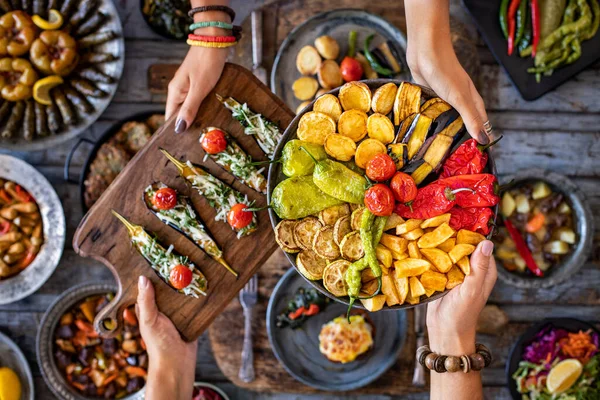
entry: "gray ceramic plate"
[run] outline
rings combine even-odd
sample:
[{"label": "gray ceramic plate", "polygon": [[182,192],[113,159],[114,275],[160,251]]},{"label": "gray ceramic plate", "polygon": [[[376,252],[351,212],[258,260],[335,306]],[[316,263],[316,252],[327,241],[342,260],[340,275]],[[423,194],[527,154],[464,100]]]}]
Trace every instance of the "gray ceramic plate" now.
[{"label": "gray ceramic plate", "polygon": [[[508,271],[499,264],[498,275],[500,279],[509,284],[522,288],[544,288],[554,286],[576,274],[589,257],[591,252],[594,234],[594,219],[584,194],[578,186],[565,176],[552,172],[540,169],[531,169],[518,175],[507,177],[506,182],[514,180],[516,187],[521,183],[539,181],[543,181],[549,184],[552,190],[564,194],[574,213],[575,230],[578,240],[573,251],[564,258],[560,264],[552,266],[549,270],[545,272],[542,278],[518,274]],[[498,263],[502,261],[497,259]]]},{"label": "gray ceramic plate", "polygon": [[0,178],[9,179],[15,181],[28,191],[34,198],[38,205],[42,216],[44,241],[39,253],[32,263],[23,271],[17,275],[5,280],[0,280],[0,304],[7,304],[25,298],[41,287],[53,273],[60,260],[64,246],[66,230],[65,217],[60,199],[47,179],[33,167],[20,159],[7,155],[0,155]]},{"label": "gray ceramic plate", "polygon": [[323,325],[333,319],[346,313],[347,306],[332,301],[322,312],[308,319],[302,327],[294,330],[287,328],[276,328],[276,316],[286,308],[288,302],[295,294],[299,287],[310,287],[302,277],[292,268],[280,279],[270,298],[267,311],[267,330],[270,343],[276,357],[289,374],[302,383],[325,391],[349,391],[365,386],[384,374],[397,360],[405,340],[407,324],[405,311],[380,312],[368,314],[374,325],[374,347],[367,353],[353,362],[342,364],[332,362],[320,353],[318,336]]},{"label": "gray ceramic plate", "polygon": [[364,40],[371,32],[376,34],[371,45],[371,50],[384,41],[388,41],[391,49],[402,66],[402,72],[393,78],[403,80],[412,80],[405,60],[406,46],[406,39],[403,33],[393,25],[381,17],[361,10],[351,9],[339,9],[316,15],[293,29],[284,41],[279,49],[274,62],[271,75],[271,89],[276,94],[294,111],[302,101],[295,98],[292,89],[293,82],[301,76],[296,67],[296,57],[300,49],[306,45],[313,45],[316,38],[323,35],[328,35],[336,39],[340,47],[340,55],[337,60],[339,64],[348,50],[348,33],[353,30],[357,32],[357,50],[362,51]]},{"label": "gray ceramic plate", "polygon": [[18,346],[9,338],[0,332],[0,367],[7,367],[12,369],[18,375],[22,389],[21,400],[34,400],[34,385],[31,371],[27,361]]},{"label": "gray ceramic plate", "polygon": [[[53,355],[54,349],[54,333],[61,316],[75,304],[80,301],[89,296],[117,292],[117,287],[112,283],[97,283],[93,284],[85,284],[73,287],[60,296],[48,309],[42,319],[37,335],[36,344],[37,359],[43,377],[47,385],[59,399],[68,400],[82,400],[99,399],[84,396],[70,386],[57,366]],[[123,398],[123,400],[140,400],[144,398],[144,391],[143,389],[138,392]]]}]

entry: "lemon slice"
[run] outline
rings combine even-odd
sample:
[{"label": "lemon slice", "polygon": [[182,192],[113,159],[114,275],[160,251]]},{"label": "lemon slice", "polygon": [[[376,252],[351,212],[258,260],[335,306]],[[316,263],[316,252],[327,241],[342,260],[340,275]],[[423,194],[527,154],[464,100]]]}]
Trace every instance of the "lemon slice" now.
[{"label": "lemon slice", "polygon": [[547,378],[547,387],[551,394],[564,392],[567,390],[575,383],[582,374],[583,366],[577,359],[566,359],[552,368]]},{"label": "lemon slice", "polygon": [[38,15],[35,15],[31,18],[35,25],[44,30],[54,30],[58,29],[62,26],[63,22],[63,18],[60,12],[52,8],[49,12],[49,17],[47,21]]},{"label": "lemon slice", "polygon": [[21,384],[17,375],[12,369],[5,367],[0,368],[0,399],[5,400],[19,400],[21,397],[21,390],[22,392]]},{"label": "lemon slice", "polygon": [[63,83],[63,78],[57,75],[53,75],[41,79],[35,82],[33,89],[33,96],[36,101],[41,104],[46,105],[51,105],[52,103],[50,93],[51,89]]}]

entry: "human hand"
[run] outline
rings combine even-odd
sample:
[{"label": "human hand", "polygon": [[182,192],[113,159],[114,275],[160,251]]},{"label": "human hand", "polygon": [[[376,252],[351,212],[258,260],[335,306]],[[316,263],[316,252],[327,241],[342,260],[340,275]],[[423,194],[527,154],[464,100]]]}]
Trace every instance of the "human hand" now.
[{"label": "human hand", "polygon": [[149,365],[146,395],[147,400],[170,398],[175,399],[191,399],[192,395],[197,354],[197,341],[187,343],[182,340],[177,330],[171,321],[159,311],[156,305],[154,288],[148,278],[140,276],[138,283],[138,293],[136,309],[140,327],[140,332],[146,346],[149,359]]},{"label": "human hand", "polygon": [[496,281],[497,275],[496,263],[492,253],[494,245],[491,241],[485,240],[479,244],[472,254],[470,259],[471,271],[470,275],[466,276],[463,283],[450,291],[447,295],[438,300],[428,304],[427,317],[427,323],[431,350],[446,355],[456,355],[471,354],[475,352],[475,340],[477,320],[490,295]]},{"label": "human hand", "polygon": [[191,46],[188,53],[168,86],[168,91],[165,116],[167,120],[173,115],[179,106],[181,106],[178,115],[175,127],[175,133],[181,133],[187,130],[194,121],[201,104],[208,93],[214,88],[222,73],[228,52],[226,49]]}]

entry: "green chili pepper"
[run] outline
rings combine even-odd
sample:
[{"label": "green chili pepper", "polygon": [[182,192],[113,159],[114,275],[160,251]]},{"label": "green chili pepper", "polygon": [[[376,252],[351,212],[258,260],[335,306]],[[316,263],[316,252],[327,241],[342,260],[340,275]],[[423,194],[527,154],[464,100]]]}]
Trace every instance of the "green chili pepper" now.
[{"label": "green chili pepper", "polygon": [[526,9],[525,24],[522,36],[519,42],[518,47],[521,57],[523,51],[532,44],[532,23],[530,13],[530,2],[525,0],[521,0],[526,4]]},{"label": "green chili pepper", "polygon": [[364,195],[367,182],[365,178],[338,162],[327,159],[318,161],[306,148],[301,147],[313,160],[315,164],[315,168],[312,176],[315,185],[325,193],[335,198],[349,203],[358,204],[363,204],[364,200]]},{"label": "green chili pepper", "polygon": [[348,51],[347,56],[353,58],[355,54],[356,51],[357,33],[356,31],[351,31],[349,32],[348,41],[349,47]]},{"label": "green chili pepper", "polygon": [[376,58],[369,50],[370,44],[375,35],[371,34],[365,39],[363,52],[365,57],[369,62],[373,70],[377,72],[378,74],[386,76],[393,76],[393,71],[380,65]]},{"label": "green chili pepper", "polygon": [[323,146],[305,141],[295,139],[286,143],[282,151],[282,155],[279,161],[282,163],[282,173],[289,177],[302,176],[313,174],[315,165],[311,158],[303,151],[302,152],[301,147],[305,148],[319,161],[326,159],[328,158]]},{"label": "green chili pepper", "polygon": [[510,0],[502,0],[500,5],[499,12],[499,20],[501,29],[503,34],[506,39],[508,38],[507,17],[508,11],[508,7]]},{"label": "green chili pepper", "polygon": [[516,32],[515,37],[514,46],[518,46],[518,45],[523,37],[525,29],[527,17],[527,0],[521,0],[516,16]]},{"label": "green chili pepper", "polygon": [[565,24],[573,22],[575,17],[575,14],[577,10],[577,1],[575,0],[569,0],[569,2],[564,12],[562,24]]},{"label": "green chili pepper", "polygon": [[586,1],[588,0],[577,0],[577,4],[579,8],[579,13],[580,17],[575,21],[570,23],[564,24],[560,26],[549,35],[541,40],[538,47],[538,50],[549,49],[556,43],[562,39],[563,37],[573,33],[579,34],[588,30],[592,23],[592,12]]},{"label": "green chili pepper", "polygon": [[593,13],[594,17],[592,23],[588,32],[583,34],[582,40],[586,40],[590,39],[595,36],[600,26],[600,5],[598,0],[590,0],[591,6]]}]

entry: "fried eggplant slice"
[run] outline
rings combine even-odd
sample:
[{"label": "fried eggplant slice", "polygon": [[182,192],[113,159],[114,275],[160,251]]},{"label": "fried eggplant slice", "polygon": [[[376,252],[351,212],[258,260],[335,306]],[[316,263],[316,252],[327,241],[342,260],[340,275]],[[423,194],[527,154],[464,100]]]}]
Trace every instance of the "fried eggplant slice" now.
[{"label": "fried eggplant slice", "polygon": [[398,126],[403,121],[410,115],[419,113],[420,109],[421,95],[421,87],[403,81],[397,91],[393,108],[394,114],[394,125]]}]

